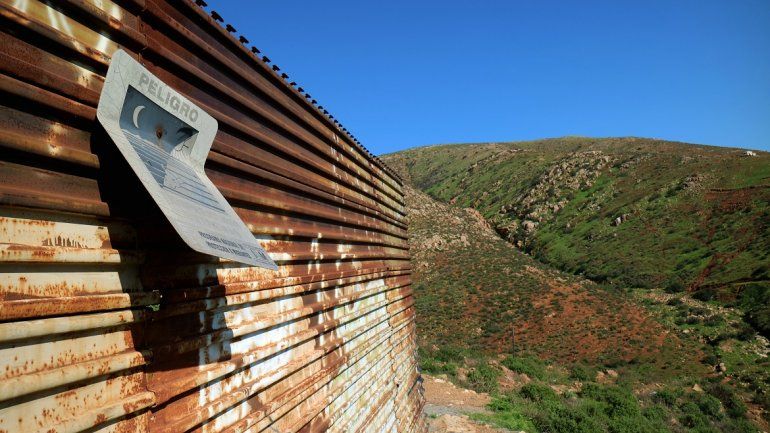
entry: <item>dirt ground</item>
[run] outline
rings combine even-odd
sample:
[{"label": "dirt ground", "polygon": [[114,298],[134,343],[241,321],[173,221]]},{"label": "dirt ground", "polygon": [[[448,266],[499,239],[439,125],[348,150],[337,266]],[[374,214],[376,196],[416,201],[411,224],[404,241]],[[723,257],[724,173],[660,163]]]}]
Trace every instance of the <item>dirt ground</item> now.
[{"label": "dirt ground", "polygon": [[444,378],[431,376],[423,374],[426,403],[425,411],[428,416],[429,433],[495,433],[508,432],[508,430],[497,429],[471,420],[467,415],[473,413],[487,413],[486,405],[491,401],[489,395],[484,393],[477,393],[471,390],[459,388]]}]

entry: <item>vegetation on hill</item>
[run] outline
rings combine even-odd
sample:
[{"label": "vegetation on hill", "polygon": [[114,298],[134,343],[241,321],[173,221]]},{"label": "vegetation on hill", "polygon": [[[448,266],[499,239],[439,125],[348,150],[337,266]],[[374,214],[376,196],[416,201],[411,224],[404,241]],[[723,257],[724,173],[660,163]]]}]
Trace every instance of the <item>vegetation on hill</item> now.
[{"label": "vegetation on hill", "polygon": [[[527,379],[517,381],[513,387],[496,393],[489,406],[492,414],[474,414],[474,418],[516,431],[560,433],[598,432],[631,433],[692,432],[757,432],[758,430],[747,417],[747,407],[731,387],[716,380],[693,384],[679,382],[640,389],[637,383],[612,369],[606,371],[610,374],[584,367],[566,367],[557,363],[550,363],[531,358],[524,358],[529,368],[537,368],[541,373],[536,376],[526,375]],[[521,358],[509,357],[502,361],[502,368],[515,377],[524,377],[516,367],[522,362]]]},{"label": "vegetation on hill", "polygon": [[407,186],[407,203],[410,221],[410,246],[413,263],[413,279],[417,302],[420,346],[425,350],[436,348],[439,357],[452,357],[452,353],[510,353],[514,344],[538,354],[567,361],[583,361],[613,363],[631,361],[657,363],[673,372],[683,372],[699,354],[695,348],[685,344],[654,319],[625,293],[605,288],[584,279],[551,269],[518,250],[498,236],[476,212],[440,203]]},{"label": "vegetation on hill", "polygon": [[[492,394],[491,412],[475,417],[502,427],[530,432],[587,431],[751,432],[768,428],[770,381],[769,344],[746,320],[757,326],[768,317],[758,306],[767,305],[767,283],[761,275],[768,234],[760,230],[767,222],[767,203],[759,203],[766,193],[758,180],[734,218],[704,196],[717,187],[706,181],[711,175],[696,171],[689,181],[698,183],[645,201],[668,200],[667,219],[643,210],[616,212],[601,208],[619,197],[606,191],[629,186],[614,171],[620,157],[609,151],[627,139],[584,148],[580,144],[566,150],[547,142],[422,148],[384,157],[408,181],[424,188],[441,202],[412,187],[407,190],[421,364],[424,372],[445,376],[459,385]],[[684,202],[713,213],[713,220],[730,221],[713,228],[709,247],[717,263],[701,278],[683,278],[681,285],[668,284],[670,276],[645,261],[665,262],[639,243],[618,247],[613,239],[621,238],[630,243],[635,225],[661,218],[656,227],[668,236],[670,248],[679,249],[682,233],[691,233],[686,225],[677,223]],[[647,275],[667,276],[647,285],[633,282],[637,275],[601,278],[585,269],[572,269],[554,251],[559,244],[591,267],[597,259],[608,267],[644,263]],[[567,201],[542,198],[554,193],[541,185],[559,173],[553,167],[583,151],[592,153]],[[516,201],[544,217],[536,221],[529,213],[519,220],[509,206]],[[440,177],[455,174],[454,164],[463,164],[465,176],[446,183]],[[713,283],[719,273],[742,275],[728,284]],[[495,206],[485,202],[491,193],[513,198]],[[745,248],[724,259],[736,239],[744,239]],[[593,243],[583,244],[567,235],[578,232],[591,237]],[[736,152],[734,164],[752,164],[764,157],[742,158]],[[567,214],[571,231],[553,231]],[[754,224],[738,230],[733,218]],[[594,206],[597,217],[591,218],[582,206]],[[486,195],[480,185],[495,186]],[[567,185],[568,175],[553,184]],[[707,155],[710,148],[694,147]],[[674,260],[677,253],[661,252]],[[685,145],[663,143],[676,149]]]},{"label": "vegetation on hill", "polygon": [[[428,373],[445,375],[472,389],[491,393],[490,413],[471,414],[474,419],[516,431],[541,432],[750,432],[768,431],[768,420],[762,417],[762,410],[768,408],[767,384],[770,380],[770,361],[767,356],[769,347],[767,340],[745,331],[745,324],[736,312],[717,305],[691,299],[681,294],[673,295],[658,291],[634,291],[628,295],[642,304],[673,332],[686,339],[700,342],[702,351],[708,354],[701,362],[719,362],[719,371],[679,373],[661,371],[661,366],[644,362],[618,362],[611,365],[594,362],[563,362],[520,353],[514,356],[483,357],[440,351],[423,367]],[[435,370],[441,362],[453,365],[453,369]]]},{"label": "vegetation on hill", "polygon": [[740,150],[636,138],[613,138],[601,139],[571,137],[527,142],[432,146],[418,148],[384,156],[385,160],[405,175],[418,188],[441,201],[478,210],[501,235],[536,258],[559,269],[604,284],[620,287],[664,288],[673,292],[686,290],[703,299],[714,299],[743,308],[747,320],[766,336],[770,334],[770,154],[763,152],[752,158]]}]

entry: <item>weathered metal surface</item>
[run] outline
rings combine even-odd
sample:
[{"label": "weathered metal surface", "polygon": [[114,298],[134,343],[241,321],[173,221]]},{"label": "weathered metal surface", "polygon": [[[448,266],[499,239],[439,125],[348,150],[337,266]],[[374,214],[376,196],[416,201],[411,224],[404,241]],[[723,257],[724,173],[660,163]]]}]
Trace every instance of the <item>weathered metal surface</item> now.
[{"label": "weathered metal surface", "polygon": [[[331,118],[220,23],[191,1],[110,0],[0,0],[0,407],[0,432],[364,432],[424,432],[422,391],[416,366],[415,332],[403,193],[400,180]],[[111,56],[120,47],[216,118],[221,126],[205,168],[206,172],[279,266],[275,272],[194,253],[181,242],[95,120],[95,110]]]}]

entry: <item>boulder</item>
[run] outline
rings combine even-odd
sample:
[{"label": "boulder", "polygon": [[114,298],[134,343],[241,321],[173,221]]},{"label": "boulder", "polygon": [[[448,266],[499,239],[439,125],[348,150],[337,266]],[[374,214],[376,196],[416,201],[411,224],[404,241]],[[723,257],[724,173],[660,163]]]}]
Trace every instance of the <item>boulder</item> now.
[{"label": "boulder", "polygon": [[465,381],[467,380],[467,376],[468,370],[464,368],[461,367],[457,369],[456,378],[461,381]]},{"label": "boulder", "polygon": [[618,226],[623,223],[627,221],[629,217],[629,214],[624,213],[614,219],[612,223],[613,226]]}]

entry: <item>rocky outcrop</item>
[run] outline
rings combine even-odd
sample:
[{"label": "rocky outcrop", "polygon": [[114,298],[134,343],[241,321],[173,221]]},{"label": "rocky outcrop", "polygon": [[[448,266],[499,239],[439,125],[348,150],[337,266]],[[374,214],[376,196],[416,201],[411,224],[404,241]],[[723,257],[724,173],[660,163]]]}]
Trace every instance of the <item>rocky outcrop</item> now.
[{"label": "rocky outcrop", "polygon": [[627,221],[629,218],[629,214],[625,213],[623,213],[615,218],[612,222],[613,227],[614,226],[619,226],[623,223]]},{"label": "rocky outcrop", "polygon": [[604,169],[614,161],[612,157],[600,151],[585,151],[571,154],[554,164],[541,175],[529,190],[515,199],[512,203],[501,206],[496,223],[498,232],[510,241],[520,247],[524,247],[542,223],[552,220],[569,202],[577,192],[591,187]]}]

